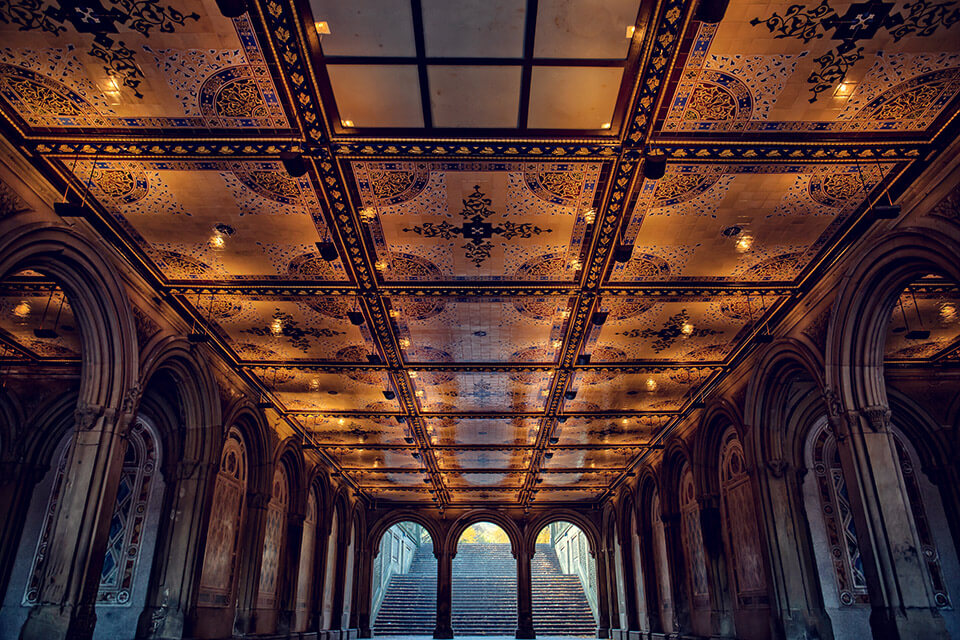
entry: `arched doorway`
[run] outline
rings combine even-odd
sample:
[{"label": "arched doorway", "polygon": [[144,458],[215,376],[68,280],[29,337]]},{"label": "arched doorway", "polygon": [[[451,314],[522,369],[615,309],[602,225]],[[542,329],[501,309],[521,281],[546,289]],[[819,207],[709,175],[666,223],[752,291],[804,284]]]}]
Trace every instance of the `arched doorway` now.
[{"label": "arched doorway", "polygon": [[[124,636],[134,629],[145,602],[164,488],[163,478],[159,472],[160,456],[157,436],[146,420],[139,418],[129,429],[117,494],[111,516],[109,534],[102,564],[96,606],[97,623],[93,635],[95,640]],[[38,484],[33,494],[11,579],[4,601],[3,614],[0,618],[0,637],[16,637],[31,607],[37,605],[40,582],[49,554],[50,535],[65,482],[71,432],[66,435],[57,449],[51,469]]]},{"label": "arched doorway", "polygon": [[426,529],[418,523],[405,521],[393,525],[382,536],[372,568],[371,617],[375,636],[398,635],[429,635],[434,631],[436,617],[437,573],[437,560],[434,554],[433,541]]},{"label": "arched doorway", "polygon": [[560,636],[590,636],[596,633],[598,615],[597,578],[596,564],[586,534],[573,523],[560,521],[545,525],[538,534],[531,566],[534,628],[539,635]]},{"label": "arched doorway", "polygon": [[513,635],[517,628],[517,585],[516,580],[517,566],[508,535],[500,526],[490,522],[478,522],[466,528],[460,536],[452,563],[452,624],[455,635]]}]

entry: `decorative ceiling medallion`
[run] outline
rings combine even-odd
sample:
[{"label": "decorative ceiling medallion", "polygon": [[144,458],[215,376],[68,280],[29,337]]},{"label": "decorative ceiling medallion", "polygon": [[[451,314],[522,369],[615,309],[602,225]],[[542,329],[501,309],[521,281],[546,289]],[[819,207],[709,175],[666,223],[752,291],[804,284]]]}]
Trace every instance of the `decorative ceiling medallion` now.
[{"label": "decorative ceiling medallion", "polygon": [[895,130],[905,128],[920,130],[927,128],[960,88],[960,68],[954,67],[917,76],[893,87],[868,103],[853,119],[850,129],[866,129]]},{"label": "decorative ceiling medallion", "polygon": [[427,185],[429,177],[429,172],[425,164],[417,164],[411,168],[408,164],[402,169],[387,168],[392,165],[382,164],[378,166],[372,166],[367,172],[361,187],[370,189],[381,205],[395,205],[411,200],[419,195]]},{"label": "decorative ceiling medallion", "polygon": [[[422,363],[453,363],[454,359],[448,352],[429,346],[421,346],[409,353],[409,362]],[[442,371],[424,371],[419,373],[419,384],[426,385],[438,385],[446,383],[454,379],[454,374]]]},{"label": "decorative ceiling medallion", "polygon": [[[545,348],[537,346],[531,346],[513,353],[510,357],[510,363],[551,363],[555,361],[556,357],[554,353]],[[510,380],[527,386],[543,384],[543,373],[540,371],[512,371],[509,375]]]},{"label": "decorative ceiling medallion", "polygon": [[624,265],[618,279],[622,281],[641,280],[651,279],[654,280],[667,280],[670,273],[670,267],[666,260],[657,256],[645,253],[634,253],[630,261]]},{"label": "decorative ceiling medallion", "polygon": [[291,260],[287,267],[287,273],[292,276],[299,279],[318,280],[336,280],[336,272],[329,262],[323,260],[317,252],[311,252],[302,254]]},{"label": "decorative ceiling medallion", "polygon": [[438,224],[429,222],[409,228],[404,228],[403,232],[411,232],[426,238],[434,238],[439,237],[448,240],[456,236],[462,236],[468,242],[460,247],[466,250],[467,259],[478,268],[489,258],[494,245],[489,240],[495,236],[500,236],[507,241],[517,237],[528,238],[545,233],[550,233],[552,229],[543,229],[530,223],[517,223],[505,221],[496,226],[487,221],[495,212],[489,208],[493,202],[480,189],[479,185],[475,185],[472,193],[463,200],[463,209],[459,212],[464,222],[459,226],[454,226],[445,220]]},{"label": "decorative ceiling medallion", "polygon": [[58,124],[62,126],[99,124],[97,110],[79,95],[61,83],[19,66],[0,63],[0,93],[30,125],[53,126]]},{"label": "decorative ceiling medallion", "polygon": [[161,267],[166,267],[166,273],[174,277],[183,277],[196,279],[204,276],[208,276],[212,271],[211,267],[199,260],[174,251],[161,251],[158,255],[158,261]]},{"label": "decorative ceiling medallion", "polygon": [[272,322],[268,325],[244,329],[240,332],[261,337],[272,337],[286,341],[292,346],[304,352],[308,352],[314,346],[313,341],[319,338],[327,338],[345,334],[345,332],[329,328],[301,327],[299,322],[290,314],[277,309],[272,315]]},{"label": "decorative ceiling medallion", "polygon": [[98,163],[92,172],[91,181],[95,187],[104,195],[118,202],[125,204],[133,203],[145,197],[149,189],[149,181],[145,173],[135,164],[119,165],[115,163]]},{"label": "decorative ceiling medallion", "polygon": [[680,129],[704,130],[717,128],[718,124],[723,123],[725,130],[742,130],[753,114],[753,97],[744,82],[730,74],[712,70],[704,70],[701,75],[701,83],[695,87],[685,106]]},{"label": "decorative ceiling medallion", "polygon": [[848,200],[859,193],[864,192],[864,178],[859,172],[847,170],[832,173],[822,176],[815,176],[810,179],[808,190],[811,198],[820,203],[832,207],[840,207]]},{"label": "decorative ceiling medallion", "polygon": [[[719,334],[723,332],[707,328],[697,328],[689,325],[690,317],[686,309],[682,309],[680,312],[669,317],[660,329],[645,328],[641,329],[635,328],[617,333],[628,338],[656,338],[651,345],[653,352],[658,354],[671,347],[678,340],[684,337],[704,337]],[[691,327],[687,332],[683,331],[687,325]]]},{"label": "decorative ceiling medallion", "polygon": [[534,195],[551,204],[566,205],[576,204],[583,191],[585,176],[581,171],[545,170],[537,168],[524,171],[524,179],[527,186]]},{"label": "decorative ceiling medallion", "polygon": [[419,281],[440,281],[445,279],[443,272],[430,260],[408,253],[394,252],[387,258],[388,264],[388,272],[391,277],[397,279]]},{"label": "decorative ceiling medallion", "polygon": [[238,165],[233,168],[233,173],[241,183],[262,197],[271,200],[290,205],[300,205],[301,188],[296,179],[293,178],[278,165],[275,170],[245,170],[242,165]]}]

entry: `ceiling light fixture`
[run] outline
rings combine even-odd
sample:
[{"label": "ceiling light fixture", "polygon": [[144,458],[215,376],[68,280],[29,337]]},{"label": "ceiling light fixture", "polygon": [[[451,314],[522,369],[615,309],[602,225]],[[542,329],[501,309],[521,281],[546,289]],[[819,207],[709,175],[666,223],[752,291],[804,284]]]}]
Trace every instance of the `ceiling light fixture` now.
[{"label": "ceiling light fixture", "polygon": [[349,320],[353,325],[357,326],[364,325],[365,319],[362,312],[358,311],[348,311],[347,314]]},{"label": "ceiling light fixture", "polygon": [[625,33],[625,37],[628,39],[632,39],[635,33],[635,31],[636,27],[634,25],[630,25],[626,27]]},{"label": "ceiling light fixture", "polygon": [[598,326],[602,326],[606,322],[610,312],[604,311],[596,311],[593,315],[591,320],[592,324]]},{"label": "ceiling light fixture", "polygon": [[848,98],[854,91],[856,83],[847,81],[843,81],[838,84],[833,94],[835,98]]},{"label": "ceiling light fixture", "polygon": [[387,389],[382,392],[385,399],[389,401],[393,400],[396,398],[396,394],[393,390]]},{"label": "ceiling light fixture", "polygon": [[307,173],[308,167],[302,153],[296,152],[289,151],[280,153],[280,159],[283,166],[289,175],[296,178],[301,177]]},{"label": "ceiling light fixture", "polygon": [[366,223],[370,223],[374,221],[376,217],[376,210],[372,207],[365,207],[360,209],[359,215],[361,222]]},{"label": "ceiling light fixture", "polygon": [[278,336],[282,334],[283,330],[283,324],[281,319],[275,318],[270,326],[270,330],[273,335]]},{"label": "ceiling light fixture", "polygon": [[31,306],[29,302],[25,300],[22,300],[14,306],[12,312],[15,317],[22,319],[28,317],[31,311]]},{"label": "ceiling light fixture", "polygon": [[387,261],[383,259],[378,259],[375,263],[375,269],[378,271],[383,272],[387,269],[389,265]]},{"label": "ceiling light fixture", "polygon": [[737,241],[735,245],[736,250],[741,253],[745,253],[751,249],[753,241],[753,237],[749,235],[742,235]]},{"label": "ceiling light fixture", "polygon": [[727,9],[729,0],[701,0],[698,4],[694,15],[694,19],[703,23],[714,24],[721,22]]},{"label": "ceiling light fixture", "polygon": [[327,21],[315,21],[314,25],[315,29],[319,35],[330,35],[331,33],[329,26]]},{"label": "ceiling light fixture", "polygon": [[693,334],[694,330],[694,325],[689,322],[684,322],[681,327],[681,331],[684,335],[689,336]]},{"label": "ceiling light fixture", "polygon": [[593,224],[596,219],[596,211],[594,208],[590,208],[584,213],[583,217],[586,224]]},{"label": "ceiling light fixture", "polygon": [[591,358],[591,354],[580,354],[577,359],[577,365],[589,365]]},{"label": "ceiling light fixture", "polygon": [[576,398],[577,392],[575,389],[568,389],[564,394],[565,399],[569,400],[573,400]]},{"label": "ceiling light fixture", "polygon": [[347,119],[342,119],[341,122],[342,126],[348,128],[354,128],[355,126],[354,121]]},{"label": "ceiling light fixture", "polygon": [[216,4],[219,10],[224,17],[233,19],[242,16],[248,9],[246,0],[216,0]]},{"label": "ceiling light fixture", "polygon": [[600,128],[605,130],[611,128],[611,123],[609,122],[607,122],[600,125]]},{"label": "ceiling light fixture", "polygon": [[648,378],[645,383],[645,388],[646,386],[647,391],[652,392],[656,391],[658,387],[656,380],[652,378]]},{"label": "ceiling light fixture", "polygon": [[323,242],[317,242],[316,245],[321,259],[327,262],[331,262],[338,259],[338,252],[333,242],[325,241]]},{"label": "ceiling light fixture", "polygon": [[644,154],[643,174],[646,179],[655,180],[662,178],[665,174],[667,160],[664,152],[660,150],[651,150]]},{"label": "ceiling light fixture", "polygon": [[615,247],[613,251],[613,258],[616,263],[627,263],[631,259],[633,250],[634,249],[633,245],[625,244],[620,244]]},{"label": "ceiling light fixture", "polygon": [[398,342],[400,347],[403,349],[407,349],[411,346],[411,342],[409,338],[400,338]]}]

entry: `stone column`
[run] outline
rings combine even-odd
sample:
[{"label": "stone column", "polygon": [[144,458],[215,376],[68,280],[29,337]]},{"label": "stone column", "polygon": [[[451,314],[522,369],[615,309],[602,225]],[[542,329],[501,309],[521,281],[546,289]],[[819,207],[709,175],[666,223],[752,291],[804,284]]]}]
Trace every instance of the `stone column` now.
[{"label": "stone column", "polygon": [[436,553],[438,570],[437,581],[437,601],[436,624],[433,637],[439,640],[453,638],[452,619],[452,554],[444,550]]},{"label": "stone column", "polygon": [[906,488],[890,426],[890,411],[885,407],[872,407],[861,410],[848,410],[829,419],[835,434],[844,477],[847,487],[872,608],[870,619],[874,639],[894,639],[946,637],[946,629],[935,602],[932,587],[922,559]]},{"label": "stone column", "polygon": [[278,576],[277,595],[276,634],[289,634],[294,626],[296,614],[297,584],[299,573],[300,555],[303,531],[304,514],[290,511],[287,516],[287,528],[283,552],[283,559]]},{"label": "stone column", "polygon": [[234,634],[241,636],[256,633],[257,611],[256,606],[258,594],[268,504],[271,496],[265,493],[247,492],[247,513],[243,528],[246,537],[241,543],[239,578],[237,586],[238,597],[234,625]]},{"label": "stone column", "polygon": [[[649,632],[656,633],[663,633],[663,627],[660,612],[659,589],[657,578],[657,571],[653,547],[653,533],[652,528],[640,531],[640,563],[642,570],[643,582],[645,597],[646,612],[649,625]],[[645,519],[639,521],[645,523]]]},{"label": "stone column", "polygon": [[620,640],[621,627],[619,611],[619,592],[617,581],[615,551],[612,545],[605,549],[603,556],[605,567],[608,597],[608,615],[611,637],[616,640]]},{"label": "stone column", "polygon": [[626,629],[623,630],[625,637],[631,637],[631,631],[634,637],[638,637],[640,629],[637,608],[636,582],[632,556],[633,555],[632,538],[628,533],[627,540],[620,540],[620,559],[624,585],[625,614],[627,622]]},{"label": "stone column", "polygon": [[5,461],[0,464],[0,549],[4,550],[0,555],[0,593],[6,593],[23,530],[23,527],[36,485],[49,470],[49,466],[32,464],[19,461]]},{"label": "stone column", "polygon": [[597,638],[610,638],[610,606],[609,602],[610,598],[605,554],[601,548],[597,553],[591,552],[594,557],[596,565],[596,570],[598,597],[597,607],[598,615],[598,625]]},{"label": "stone column", "polygon": [[520,639],[535,639],[536,635],[533,622],[532,586],[531,563],[533,552],[521,548],[516,555],[517,565],[517,600],[518,624],[515,638]]},{"label": "stone column", "polygon": [[37,605],[31,610],[21,632],[21,640],[48,640],[55,637],[85,640],[92,637],[96,619],[94,610],[104,555],[126,447],[125,434],[132,416],[128,406],[122,412],[112,408],[79,406],[76,416],[76,423],[66,463],[62,494],[57,506],[46,557],[41,570],[41,586]]},{"label": "stone column", "polygon": [[710,597],[710,627],[711,637],[733,637],[734,633],[733,613],[723,538],[723,524],[720,509],[720,499],[717,494],[701,496],[698,500],[699,518],[702,535],[707,571],[707,578]]},{"label": "stone column", "polygon": [[691,605],[686,584],[686,559],[683,544],[680,517],[680,513],[662,514],[664,533],[668,555],[667,564],[670,575],[670,581],[674,605],[673,611],[674,615],[673,628],[675,633],[682,634],[691,634]]},{"label": "stone column", "polygon": [[773,636],[787,640],[832,637],[832,626],[823,604],[815,558],[802,491],[805,469],[793,469],[782,459],[770,459],[756,465],[754,490],[759,502],[762,527],[761,533],[767,550],[772,612]]},{"label": "stone column", "polygon": [[137,638],[155,640],[177,640],[184,636],[187,621],[190,617],[202,566],[202,556],[207,530],[204,514],[211,498],[218,465],[210,462],[174,461],[164,469],[166,488],[161,514],[162,519],[154,554],[146,603],[138,621]]},{"label": "stone column", "polygon": [[308,626],[308,631],[321,632],[323,628],[323,598],[324,598],[327,552],[330,529],[329,519],[320,518],[318,514],[317,534],[315,541],[315,549],[311,596],[312,600],[311,605],[312,609],[311,622]]},{"label": "stone column", "polygon": [[360,563],[358,574],[357,595],[355,606],[357,624],[355,624],[361,638],[372,638],[372,633],[370,616],[372,589],[372,573],[374,554],[370,553],[360,553],[358,559]]}]

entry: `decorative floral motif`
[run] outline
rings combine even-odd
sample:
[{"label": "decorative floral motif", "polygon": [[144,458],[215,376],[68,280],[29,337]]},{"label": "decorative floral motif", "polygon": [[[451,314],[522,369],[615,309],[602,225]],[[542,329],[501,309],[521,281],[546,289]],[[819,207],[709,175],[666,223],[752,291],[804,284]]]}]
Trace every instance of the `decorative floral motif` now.
[{"label": "decorative floral motif", "polygon": [[689,101],[683,116],[683,120],[728,121],[733,120],[737,112],[737,105],[732,95],[717,85],[707,84],[702,84],[695,89]]},{"label": "decorative floral motif", "polygon": [[696,337],[701,337],[715,335],[722,332],[707,328],[693,328],[690,332],[685,334],[683,330],[684,325],[689,323],[690,317],[686,309],[682,309],[679,313],[672,315],[659,330],[648,328],[641,329],[637,328],[617,333],[629,338],[656,338],[651,347],[654,353],[660,353],[673,345],[681,336]]},{"label": "decorative floral motif", "polygon": [[130,169],[104,169],[99,167],[93,170],[92,181],[100,192],[109,197],[124,203],[136,202],[146,196],[149,188],[149,183],[147,177],[143,172]]},{"label": "decorative floral motif", "polygon": [[247,78],[242,78],[223,86],[217,95],[215,102],[215,110],[219,115],[230,118],[259,118],[267,115],[267,110],[258,86],[254,80]]},{"label": "decorative floral motif", "polygon": [[308,351],[312,346],[311,338],[331,337],[346,334],[343,332],[328,328],[300,327],[298,322],[289,314],[277,309],[272,316],[273,322],[268,326],[247,328],[241,332],[261,337],[274,336],[285,339],[293,346],[303,351]]},{"label": "decorative floral motif", "polygon": [[301,193],[299,184],[285,172],[280,170],[263,170],[245,171],[238,169],[233,172],[241,182],[260,196],[286,204],[298,204]]},{"label": "decorative floral motif", "polygon": [[549,229],[543,229],[530,223],[515,223],[507,221],[495,227],[486,220],[495,213],[490,208],[492,201],[480,190],[479,185],[475,185],[474,190],[463,202],[463,208],[460,213],[464,221],[460,227],[454,226],[445,220],[439,224],[429,222],[409,228],[405,228],[403,232],[412,232],[427,238],[436,238],[450,239],[456,236],[461,236],[468,241],[461,247],[466,250],[467,257],[478,269],[490,256],[494,245],[488,240],[495,235],[502,236],[506,241],[516,237],[527,238],[553,231]]},{"label": "decorative floral motif", "polygon": [[158,257],[160,262],[170,270],[171,274],[183,277],[198,278],[208,274],[212,268],[202,262],[189,256],[173,251],[162,251]]},{"label": "decorative floral motif", "polygon": [[863,46],[857,47],[857,42],[871,40],[881,28],[886,29],[896,42],[909,35],[920,37],[930,36],[940,28],[949,28],[960,20],[960,9],[955,9],[952,2],[933,3],[928,0],[917,0],[904,6],[907,13],[891,13],[895,3],[879,0],[852,3],[842,17],[826,0],[822,0],[813,10],[801,5],[791,5],[783,16],[775,12],[765,20],[754,18],[750,23],[755,26],[764,24],[776,39],[795,38],[807,43],[814,39],[822,39],[827,31],[834,30],[831,39],[842,43],[813,60],[820,67],[811,72],[807,82],[812,85],[810,103],[816,102],[819,94],[831,88],[844,79],[849,69],[862,58]]}]

